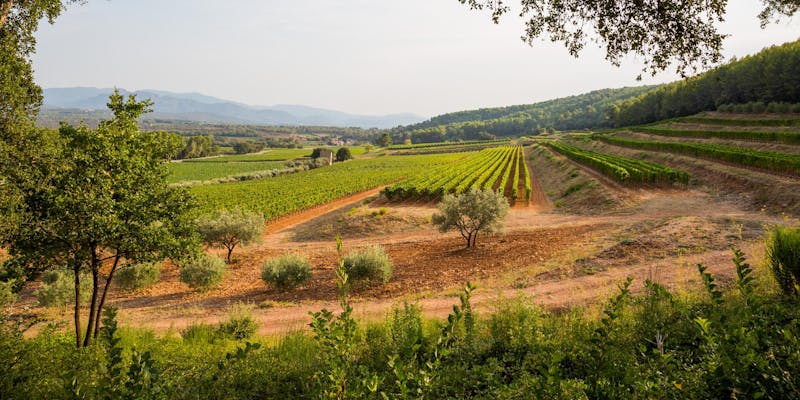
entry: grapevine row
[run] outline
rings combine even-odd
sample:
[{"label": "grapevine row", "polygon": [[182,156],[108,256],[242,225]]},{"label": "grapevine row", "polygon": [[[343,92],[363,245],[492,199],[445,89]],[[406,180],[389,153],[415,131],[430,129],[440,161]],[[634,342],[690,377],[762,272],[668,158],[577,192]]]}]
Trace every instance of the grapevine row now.
[{"label": "grapevine row", "polygon": [[268,179],[192,187],[190,191],[196,198],[201,211],[210,212],[219,209],[238,207],[262,213],[267,220],[272,220],[281,216],[394,182],[413,177],[423,171],[435,170],[441,166],[451,164],[464,157],[462,153],[435,155],[393,157],[353,160],[326,167]]},{"label": "grapevine row", "polygon": [[620,182],[640,182],[644,183],[677,182],[688,183],[689,177],[688,173],[657,164],[615,155],[594,152],[560,142],[549,142],[548,146],[559,153],[577,162],[585,165]]},{"label": "grapevine row", "polygon": [[635,128],[635,131],[669,137],[713,138],[765,141],[776,141],[790,143],[800,143],[800,133],[796,132],[782,132],[774,131],[770,132],[764,131],[744,131],[734,130],[724,131],[702,130],[680,130],[664,128],[646,127]]},{"label": "grapevine row", "polygon": [[516,178],[518,183],[518,175],[512,167],[515,163],[519,165],[522,154],[519,147],[506,146],[482,150],[465,157],[456,163],[442,167],[395,185],[386,188],[383,192],[389,199],[428,198],[435,198],[447,193],[459,194],[472,188],[493,188],[497,186],[499,191],[504,192],[509,179]]},{"label": "grapevine row", "polygon": [[392,145],[387,148],[390,150],[400,150],[417,149],[437,147],[454,147],[479,144],[503,144],[509,142],[511,139],[495,139],[493,140],[475,140],[451,142],[443,142],[423,143],[403,145]]},{"label": "grapevine row", "polygon": [[596,138],[607,143],[631,148],[653,150],[659,150],[718,160],[748,166],[774,171],[791,173],[796,174],[800,173],[800,154],[790,154],[768,151],[763,151],[740,147],[726,146],[704,143],[666,142],[652,141],[631,139],[614,136],[596,136]]}]

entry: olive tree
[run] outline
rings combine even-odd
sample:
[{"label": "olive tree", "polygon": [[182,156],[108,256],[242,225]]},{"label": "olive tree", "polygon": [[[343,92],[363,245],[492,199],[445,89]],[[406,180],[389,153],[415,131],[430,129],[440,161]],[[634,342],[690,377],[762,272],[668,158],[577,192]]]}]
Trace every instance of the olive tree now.
[{"label": "olive tree", "polygon": [[[155,132],[140,132],[137,121],[138,117],[149,110],[150,101],[138,102],[133,95],[126,99],[116,91],[108,104],[114,118],[102,122],[97,129],[63,124],[58,132],[45,131],[38,139],[42,145],[38,152],[47,156],[4,169],[3,193],[14,196],[15,201],[0,204],[2,215],[11,219],[13,223],[0,224],[0,243],[7,247],[13,263],[24,266],[28,279],[44,269],[61,268],[72,272],[75,298],[74,321],[77,347],[88,346],[97,335],[104,304],[115,272],[130,263],[149,262],[168,258],[176,259],[195,253],[198,243],[191,213],[193,201],[186,189],[170,187],[167,183],[166,163],[182,148],[182,141],[177,135]],[[85,330],[81,325],[81,279],[87,272],[91,280],[91,293]]]},{"label": "olive tree", "polygon": [[336,153],[335,158],[337,162],[342,162],[348,160],[353,159],[352,153],[351,153],[350,149],[346,147],[343,147],[338,149]]},{"label": "olive tree", "polygon": [[210,246],[221,246],[227,248],[227,254],[226,261],[230,263],[232,252],[237,245],[245,245],[256,242],[261,238],[265,231],[265,219],[260,214],[237,208],[232,210],[219,210],[212,214],[200,218],[197,223],[199,232],[206,244]]},{"label": "olive tree", "polygon": [[477,237],[479,232],[491,233],[501,231],[502,223],[508,212],[509,205],[503,194],[490,189],[482,190],[474,188],[469,191],[458,195],[446,194],[438,206],[439,211],[432,216],[432,223],[437,226],[441,232],[445,232],[456,229],[466,241],[466,248],[475,247]]}]

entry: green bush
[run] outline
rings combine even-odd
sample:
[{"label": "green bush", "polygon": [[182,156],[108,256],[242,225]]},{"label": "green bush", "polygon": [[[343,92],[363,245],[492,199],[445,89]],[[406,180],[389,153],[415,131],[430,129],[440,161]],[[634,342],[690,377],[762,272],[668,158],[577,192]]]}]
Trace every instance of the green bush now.
[{"label": "green bush", "polygon": [[379,280],[383,282],[388,282],[392,275],[393,264],[381,245],[373,245],[349,254],[344,259],[344,268],[350,278],[354,280]]},{"label": "green bush", "polygon": [[798,293],[798,285],[800,285],[800,228],[794,227],[777,227],[772,232],[768,240],[767,247],[767,260],[774,277],[785,295],[794,295]]},{"label": "green bush", "polygon": [[267,260],[262,267],[262,278],[266,283],[271,285],[280,290],[286,290],[291,289],[303,283],[311,277],[311,268],[308,260],[304,257],[298,254],[287,253],[287,254]]},{"label": "green bush", "polygon": [[17,296],[13,289],[15,282],[13,281],[9,281],[7,282],[0,282],[0,307],[12,304],[17,301]]},{"label": "green bush", "polygon": [[180,274],[180,280],[188,285],[193,289],[203,292],[211,289],[219,285],[223,280],[226,269],[225,261],[218,257],[205,255],[195,260],[188,261],[181,269]]},{"label": "green bush", "polygon": [[[72,272],[62,271],[48,271],[42,275],[43,287],[36,292],[36,296],[40,305],[46,307],[53,307],[64,306],[74,302],[75,296],[74,276]],[[90,276],[85,273],[81,273],[80,280],[80,298],[81,304],[87,303],[91,296],[92,284]]]},{"label": "green bush", "polygon": [[248,339],[254,335],[258,328],[258,325],[252,315],[253,306],[239,303],[232,308],[228,315],[228,319],[220,324],[217,333],[221,336],[236,340],[241,340]]},{"label": "green bush", "polygon": [[216,339],[217,333],[217,327],[207,324],[200,323],[202,324],[193,324],[180,331],[180,335],[184,341],[194,341],[212,343]]},{"label": "green bush", "polygon": [[125,290],[139,290],[153,285],[158,282],[161,270],[161,263],[139,263],[121,268],[115,275],[115,280],[119,287]]}]

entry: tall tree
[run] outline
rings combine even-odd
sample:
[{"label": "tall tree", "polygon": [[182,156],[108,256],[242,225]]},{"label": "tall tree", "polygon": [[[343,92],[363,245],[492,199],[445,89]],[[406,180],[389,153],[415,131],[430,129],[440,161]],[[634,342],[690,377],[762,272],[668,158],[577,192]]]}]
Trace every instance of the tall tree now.
[{"label": "tall tree", "polygon": [[[547,34],[552,42],[563,42],[570,54],[576,57],[588,41],[595,40],[605,47],[607,60],[615,65],[620,65],[622,58],[630,54],[640,56],[645,62],[645,70],[654,73],[667,69],[674,62],[677,72],[685,75],[718,63],[722,58],[722,42],[726,35],[719,32],[716,25],[724,20],[727,0],[684,0],[662,1],[623,0],[520,0],[521,7],[520,16],[526,20],[526,28],[522,38],[530,45],[538,38]],[[791,16],[797,11],[800,0],[762,0],[766,7],[759,15],[763,27],[777,15]],[[457,0],[473,9],[486,9],[490,11],[494,22],[498,23],[501,16],[509,12],[508,0]]]},{"label": "tall tree", "polygon": [[[137,123],[138,116],[148,111],[149,101],[138,102],[133,95],[127,99],[115,92],[108,105],[114,116],[111,120],[102,122],[96,130],[63,124],[57,135],[46,135],[48,162],[30,166],[19,165],[16,169],[32,171],[7,176],[4,185],[15,189],[19,201],[12,205],[1,205],[5,214],[16,215],[14,223],[0,226],[0,239],[8,249],[13,262],[24,266],[30,275],[48,268],[67,268],[74,273],[76,304],[73,312],[77,346],[86,346],[97,336],[100,317],[115,271],[128,263],[152,261],[170,257],[175,259],[188,255],[199,248],[190,208],[193,203],[186,189],[168,187],[166,163],[182,146],[182,140],[173,134],[140,132]],[[81,327],[80,278],[83,271],[89,271],[92,281],[92,292],[85,329]]]}]

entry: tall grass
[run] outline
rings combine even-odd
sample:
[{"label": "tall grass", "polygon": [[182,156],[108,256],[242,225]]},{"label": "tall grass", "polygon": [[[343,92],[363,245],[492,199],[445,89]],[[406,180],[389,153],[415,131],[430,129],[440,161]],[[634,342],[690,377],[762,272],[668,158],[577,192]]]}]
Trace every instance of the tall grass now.
[{"label": "tall grass", "polygon": [[796,295],[800,290],[800,247],[800,228],[796,227],[776,227],[772,231],[767,242],[767,249],[766,253],[768,263],[779,286],[785,295]]}]

